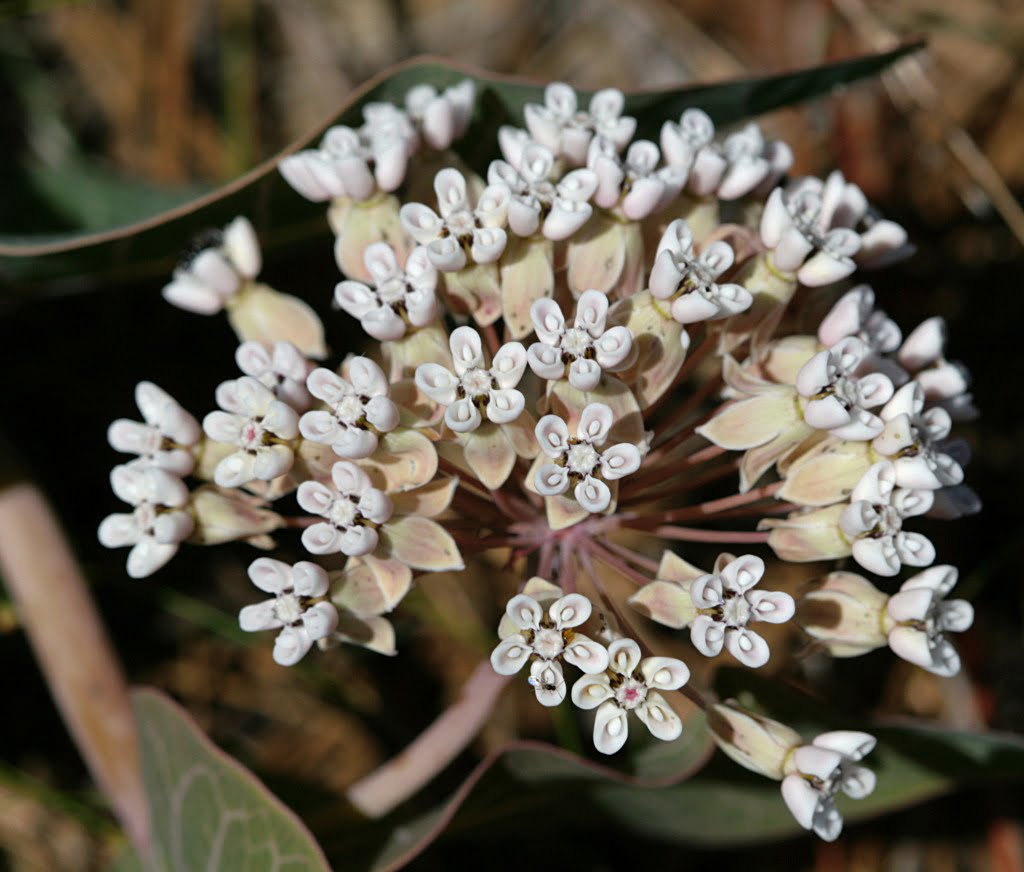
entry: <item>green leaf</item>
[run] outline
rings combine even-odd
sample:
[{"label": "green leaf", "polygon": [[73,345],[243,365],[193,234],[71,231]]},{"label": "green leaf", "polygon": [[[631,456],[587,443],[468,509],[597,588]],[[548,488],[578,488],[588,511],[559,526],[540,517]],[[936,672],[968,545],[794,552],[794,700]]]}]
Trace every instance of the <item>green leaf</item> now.
[{"label": "green leaf", "polygon": [[[143,772],[154,836],[153,855],[147,868],[161,872],[193,872],[200,869],[275,870],[289,872],[330,872],[322,852],[298,818],[268,791],[257,778],[210,742],[185,712],[162,693],[151,689],[134,690],[132,698],[140,736]],[[128,853],[119,860],[118,869],[137,869]]]},{"label": "green leaf", "polygon": [[[1024,739],[1006,734],[955,731],[909,721],[889,724],[850,724],[822,709],[821,702],[770,681],[739,670],[725,670],[718,684],[724,695],[737,695],[746,704],[801,730],[809,738],[828,729],[862,729],[875,735],[879,744],[865,761],[878,775],[876,790],[865,799],[854,801],[841,796],[838,803],[847,823],[873,818],[964,787],[1024,778]],[[613,783],[596,788],[593,799],[604,812],[639,834],[664,840],[708,847],[760,842],[793,836],[802,832],[784,805],[778,783],[749,773],[722,759],[690,781],[661,790],[625,789]]]},{"label": "green leaf", "polygon": [[[445,803],[410,820],[400,820],[400,813],[389,816],[389,834],[381,847],[377,847],[370,867],[373,872],[392,872],[414,859],[449,827],[478,832],[482,826],[523,815],[535,822],[549,806],[564,824],[571,814],[585,817],[592,806],[588,799],[609,784],[617,784],[627,794],[679,783],[692,776],[707,760],[713,750],[703,713],[694,709],[686,716],[683,736],[675,742],[658,742],[644,735],[642,746],[624,760],[609,759],[609,764],[597,763],[543,742],[516,741],[484,759]],[[635,721],[631,726],[640,733],[643,727]]]},{"label": "green leaf", "polygon": [[[0,279],[17,293],[88,290],[104,282],[167,274],[190,239],[207,228],[223,226],[237,215],[246,214],[260,231],[268,261],[283,247],[328,234],[321,204],[309,203],[290,189],[275,169],[281,158],[318,140],[326,128],[335,123],[359,124],[361,106],[370,101],[401,101],[409,87],[422,82],[444,87],[470,75],[479,88],[477,119],[458,147],[463,159],[480,171],[497,152],[495,134],[500,123],[521,123],[524,103],[542,100],[543,85],[515,80],[433,58],[422,58],[389,69],[354,91],[317,130],[223,187],[129,224],[114,224],[100,231],[24,236],[0,235]],[[826,93],[835,87],[871,76],[921,46],[913,42],[886,53],[852,58],[800,71],[721,83],[631,94],[627,98],[627,110],[638,118],[640,135],[654,135],[664,119],[677,118],[686,107],[701,106],[719,123],[726,124]]]}]

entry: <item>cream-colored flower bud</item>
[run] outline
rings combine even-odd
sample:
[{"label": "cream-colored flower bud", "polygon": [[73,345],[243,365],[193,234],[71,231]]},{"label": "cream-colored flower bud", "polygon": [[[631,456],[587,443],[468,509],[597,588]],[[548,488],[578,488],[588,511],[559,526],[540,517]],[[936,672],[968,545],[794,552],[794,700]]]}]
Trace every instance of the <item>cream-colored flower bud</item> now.
[{"label": "cream-colored flower bud", "polygon": [[734,700],[728,700],[723,703],[711,705],[707,711],[708,724],[712,737],[721,750],[734,761],[745,768],[776,780],[783,779],[785,765],[792,751],[803,743],[802,737],[794,730],[783,724],[744,709]]},{"label": "cream-colored flower bud", "polygon": [[813,588],[800,599],[797,606],[796,620],[811,637],[824,643],[831,655],[837,657],[857,656],[888,644],[885,632],[886,610],[889,597],[860,575],[848,572],[833,572],[814,584]]},{"label": "cream-colored flower bud", "polygon": [[225,489],[212,485],[202,485],[191,494],[190,507],[196,525],[190,539],[193,543],[211,545],[260,537],[280,528],[284,525],[283,519],[276,513],[265,508],[262,500],[236,489]]}]

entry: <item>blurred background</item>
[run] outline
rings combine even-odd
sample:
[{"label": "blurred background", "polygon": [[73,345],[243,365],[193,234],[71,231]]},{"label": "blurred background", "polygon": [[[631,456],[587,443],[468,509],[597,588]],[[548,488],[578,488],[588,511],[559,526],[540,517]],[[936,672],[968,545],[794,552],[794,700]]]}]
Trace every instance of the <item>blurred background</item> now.
[{"label": "blurred background", "polygon": [[[1021,538],[1021,356],[1024,157],[1024,5],[1018,0],[600,0],[198,0],[67,3],[0,3],[0,237],[99,228],[131,220],[220,185],[326,123],[351,89],[394,62],[425,52],[539,80],[565,80],[579,88],[641,88],[776,72],[890,47],[907,36],[926,36],[929,50],[877,81],[762,119],[768,129],[794,146],[797,173],[824,173],[837,166],[889,215],[905,225],[919,250],[915,259],[872,277],[880,304],[907,330],[928,315],[942,314],[950,326],[949,356],[969,363],[983,417],[966,431],[976,453],[967,474],[986,505],[983,515],[940,527],[942,558],[960,566],[962,594],[976,603],[978,621],[961,645],[966,669],[959,678],[942,683],[878,657],[840,665],[834,677],[842,710],[926,716],[954,726],[1024,731],[1024,588],[1014,562]],[[134,583],[123,572],[123,552],[106,552],[95,542],[95,527],[117,505],[106,475],[116,458],[104,439],[108,421],[133,413],[131,390],[138,379],[153,378],[199,415],[211,407],[213,386],[234,372],[232,340],[226,324],[173,310],[159,298],[162,277],[146,277],[74,293],[0,294],[1,430],[54,503],[81,558],[130,680],[162,687],[182,701],[215,740],[256,772],[305,819],[331,855],[331,817],[322,813],[348,784],[407,743],[457,689],[479,656],[477,631],[490,632],[489,610],[453,579],[437,579],[449,625],[470,627],[454,641],[425,598],[410,595],[396,619],[404,656],[395,661],[345,650],[296,672],[274,667],[263,638],[242,638],[233,615],[251,597],[244,574],[249,548],[185,549],[162,574]],[[8,601],[0,601],[0,685],[9,704],[0,722],[0,870],[99,870],[108,866],[118,834],[64,730]],[[718,868],[1013,870],[1024,868],[1021,792],[1000,789],[939,800],[879,822],[855,827],[833,847],[802,840],[714,859]],[[338,272],[324,239],[274,258],[264,275],[270,284],[306,298],[324,314]],[[637,844],[579,839],[560,847],[576,868],[617,869],[635,865]],[[433,869],[489,856],[465,830],[434,847],[413,868]],[[644,862],[711,862],[711,854],[644,844]],[[544,867],[558,856],[527,841],[516,856]],[[353,336],[338,317],[327,321],[332,346],[342,350]],[[508,738],[499,717],[480,740],[484,749]],[[441,795],[456,783],[458,772],[441,780]]]}]

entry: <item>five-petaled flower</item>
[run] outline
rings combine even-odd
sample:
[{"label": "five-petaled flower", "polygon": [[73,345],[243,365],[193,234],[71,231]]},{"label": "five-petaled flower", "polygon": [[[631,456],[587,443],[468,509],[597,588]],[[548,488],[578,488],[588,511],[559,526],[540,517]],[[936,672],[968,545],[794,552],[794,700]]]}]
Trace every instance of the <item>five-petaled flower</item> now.
[{"label": "five-petaled flower", "polygon": [[614,422],[614,415],[610,407],[602,403],[591,403],[584,408],[580,416],[575,436],[570,436],[566,421],[555,415],[545,415],[536,425],[535,434],[542,452],[555,462],[542,464],[536,471],[534,485],[537,491],[544,496],[564,495],[572,486],[575,499],[586,510],[593,513],[604,512],[611,504],[611,492],[606,482],[617,480],[636,471],[641,464],[641,454],[638,446],[628,443],[619,443],[602,450]]},{"label": "five-petaled flower", "polygon": [[115,420],[108,429],[108,443],[116,450],[137,455],[147,464],[160,468],[179,476],[187,475],[194,469],[195,461],[192,449],[200,440],[201,430],[195,418],[167,393],[151,382],[144,381],[137,384],[135,391],[135,401],[146,423],[122,419]]},{"label": "five-petaled flower", "polygon": [[381,368],[367,357],[354,357],[347,362],[348,380],[328,369],[319,368],[310,373],[307,383],[310,393],[327,405],[328,410],[313,410],[305,413],[298,422],[302,437],[314,442],[329,445],[339,457],[354,460],[368,458],[377,448],[379,435],[389,432],[399,424],[399,409],[388,397],[389,384]]},{"label": "five-petaled flower", "polygon": [[333,465],[331,475],[333,488],[315,480],[301,483],[297,492],[298,503],[306,512],[323,517],[326,521],[313,524],[302,532],[302,543],[311,553],[319,555],[340,553],[356,558],[373,552],[379,541],[378,528],[391,518],[393,508],[390,496],[373,487],[369,476],[357,465],[348,461],[339,461]]},{"label": "five-petaled flower", "polygon": [[632,346],[632,335],[627,327],[621,326],[607,327],[608,298],[598,290],[586,290],[577,302],[576,314],[573,326],[568,328],[558,303],[546,298],[533,303],[530,314],[539,341],[528,347],[527,358],[530,367],[539,377],[550,380],[557,380],[563,377],[567,366],[569,383],[576,389],[586,392],[594,390],[600,382],[602,371],[615,372],[628,364]]},{"label": "five-petaled flower", "polygon": [[604,647],[575,630],[589,619],[592,609],[591,602],[580,594],[568,594],[553,601],[546,613],[539,602],[526,594],[518,594],[507,603],[506,614],[516,631],[502,640],[491,654],[491,662],[496,672],[503,675],[515,675],[528,661],[532,661],[530,681],[539,702],[547,707],[557,705],[565,698],[566,692],[561,660],[570,663],[585,673],[601,673],[608,667],[608,653]]},{"label": "five-petaled flower", "polygon": [[689,680],[689,669],[681,660],[665,657],[642,657],[639,645],[631,639],[616,639],[608,648],[609,662],[607,671],[598,675],[583,675],[572,687],[572,701],[581,709],[597,708],[593,736],[596,749],[605,754],[612,754],[622,748],[628,736],[628,712],[634,712],[656,738],[670,742],[680,736],[683,728],[682,721],[658,691],[677,690]]},{"label": "five-petaled flower", "polygon": [[835,804],[835,795],[842,792],[854,799],[861,799],[873,792],[876,781],[873,771],[857,764],[875,747],[876,739],[868,734],[855,731],[835,731],[820,734],[808,745],[802,745],[792,752],[787,767],[790,771],[781,782],[782,795],[791,813],[803,828],[814,831],[824,841],[833,841],[841,834],[843,819]]},{"label": "five-petaled flower", "polygon": [[244,607],[239,614],[239,625],[244,631],[280,630],[274,644],[273,659],[282,666],[290,666],[300,661],[315,642],[330,635],[338,625],[338,612],[334,605],[323,599],[329,588],[328,574],[319,566],[307,561],[300,561],[291,566],[279,560],[263,557],[256,560],[249,566],[248,574],[253,584],[261,590],[274,595],[273,599]]},{"label": "five-petaled flower", "polygon": [[594,94],[586,111],[580,110],[575,92],[569,85],[558,82],[546,86],[543,104],[527,103],[524,110],[525,123],[533,139],[573,166],[586,164],[589,146],[596,139],[606,140],[620,153],[632,138],[637,123],[634,118],[622,115],[625,100],[622,92],[616,89],[603,89]]},{"label": "five-petaled flower", "polygon": [[699,613],[690,625],[691,639],[695,647],[705,656],[716,657],[724,647],[743,664],[752,668],[763,666],[771,656],[767,642],[747,625],[753,622],[785,623],[794,615],[795,605],[791,595],[781,592],[754,590],[766,570],[763,559],[752,555],[746,555],[729,561],[718,573],[701,576],[692,582],[689,589],[691,598]]}]

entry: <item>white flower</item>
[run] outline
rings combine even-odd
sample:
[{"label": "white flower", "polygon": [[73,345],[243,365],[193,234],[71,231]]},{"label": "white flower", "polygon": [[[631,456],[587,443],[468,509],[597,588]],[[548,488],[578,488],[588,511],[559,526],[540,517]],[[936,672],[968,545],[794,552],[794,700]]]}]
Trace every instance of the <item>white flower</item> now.
[{"label": "white flower", "polygon": [[148,463],[179,476],[188,475],[194,467],[195,459],[191,449],[197,444],[201,435],[201,430],[195,418],[181,407],[170,395],[151,382],[145,381],[136,384],[135,401],[146,423],[122,419],[115,420],[108,429],[108,442],[115,450],[138,455]]},{"label": "white flower", "polygon": [[373,454],[378,444],[378,434],[390,432],[399,424],[399,412],[397,407],[388,397],[389,384],[383,372],[377,364],[365,357],[354,357],[348,363],[349,381],[324,368],[315,369],[308,377],[307,384],[310,392],[329,407],[329,411],[317,410],[306,412],[299,421],[299,430],[304,438],[317,443],[329,445],[337,456],[353,460],[363,459]]},{"label": "white flower", "polygon": [[360,282],[348,280],[340,282],[335,289],[335,299],[338,305],[351,316],[357,318],[368,335],[382,341],[395,340],[404,336],[409,327],[423,327],[434,322],[439,314],[436,293],[438,274],[424,247],[416,247],[408,256],[404,270],[399,266],[393,250],[387,243],[379,242],[367,246],[364,255],[364,262],[376,285],[373,289]]},{"label": "white flower", "polygon": [[605,648],[575,630],[589,619],[592,609],[590,601],[580,594],[569,594],[555,600],[546,612],[536,600],[526,594],[518,594],[507,603],[506,615],[518,631],[503,639],[491,654],[491,663],[496,672],[502,675],[517,674],[526,662],[532,660],[530,682],[540,703],[547,706],[558,705],[566,696],[564,677],[560,661],[564,660],[586,673],[604,672],[608,665],[608,653]]},{"label": "white flower", "polygon": [[283,562],[266,557],[255,560],[249,567],[248,574],[254,585],[265,592],[273,594],[275,598],[244,607],[239,614],[239,626],[246,631],[281,629],[274,644],[273,659],[281,665],[290,667],[302,659],[316,641],[330,635],[338,624],[338,612],[332,603],[318,599],[327,595],[329,584],[327,573],[315,563],[302,561],[291,566]]},{"label": "white flower", "polygon": [[586,223],[593,211],[589,201],[596,191],[598,182],[596,174],[588,169],[573,170],[555,182],[556,166],[554,156],[549,149],[536,143],[529,143],[524,146],[519,162],[515,166],[502,160],[494,160],[487,171],[490,185],[505,184],[512,194],[508,209],[508,225],[512,232],[521,237],[532,237],[539,229],[545,237],[557,241],[568,239]]},{"label": "white flower", "polygon": [[305,385],[306,379],[313,366],[291,342],[278,341],[269,349],[262,342],[246,341],[239,346],[235,353],[236,364],[245,375],[255,378],[272,391],[278,399],[288,404],[297,411],[303,411],[313,403]]},{"label": "white flower", "polygon": [[931,567],[907,580],[889,600],[887,606],[888,616],[895,625],[888,633],[889,646],[900,657],[940,676],[947,677],[957,674],[960,668],[960,659],[954,647],[943,635],[947,632],[964,632],[972,625],[974,614],[972,606],[965,600],[946,598],[957,582],[958,570],[949,564]]},{"label": "white flower", "polygon": [[853,441],[867,441],[879,435],[885,427],[882,419],[868,410],[888,402],[892,398],[894,389],[891,380],[880,372],[857,376],[870,352],[869,347],[859,338],[851,336],[841,340],[834,346],[811,357],[798,372],[796,379],[796,390],[807,401],[803,403],[803,416],[806,423],[817,429],[827,430],[838,438]]},{"label": "white flower", "polygon": [[659,167],[660,151],[653,142],[642,140],[633,142],[629,147],[624,158],[620,158],[613,143],[599,136],[591,142],[586,165],[597,175],[598,186],[593,198],[595,204],[605,209],[620,207],[622,215],[629,220],[639,221],[664,208],[678,196],[686,179],[685,170],[671,166]]},{"label": "white flower", "polygon": [[127,572],[131,578],[144,578],[155,572],[168,562],[178,550],[179,544],[193,532],[194,522],[190,513],[183,509],[189,498],[188,489],[181,480],[167,471],[135,461],[131,464],[115,467],[110,474],[111,486],[118,498],[135,507],[131,514],[113,514],[104,519],[98,530],[99,542],[109,548],[132,546],[127,562]]},{"label": "white flower", "polygon": [[668,164],[686,171],[690,187],[695,191],[712,191],[718,183],[725,168],[725,158],[713,146],[715,127],[711,119],[702,109],[690,108],[683,112],[678,123],[667,121],[663,124],[660,135],[661,152]]},{"label": "white flower", "polygon": [[781,789],[784,801],[798,823],[807,830],[812,830],[825,841],[834,841],[841,833],[843,820],[835,804],[835,794],[842,792],[854,799],[861,799],[873,792],[877,780],[873,772],[857,763],[875,747],[876,739],[869,734],[853,731],[834,731],[819,735],[808,745],[802,745],[792,753],[790,767],[795,770],[782,779]]},{"label": "white flower", "polygon": [[508,187],[500,182],[490,184],[482,193],[475,206],[470,202],[465,179],[459,171],[447,167],[436,174],[434,185],[441,216],[421,203],[407,203],[401,207],[400,216],[404,229],[417,243],[426,247],[428,257],[436,268],[446,273],[464,269],[470,257],[474,263],[492,263],[500,257],[506,246],[507,235],[504,229],[511,195]]},{"label": "white flower", "polygon": [[583,392],[594,390],[599,384],[602,371],[617,371],[627,364],[632,348],[632,335],[628,328],[621,326],[606,328],[607,313],[609,305],[607,297],[598,290],[587,290],[578,299],[574,327],[568,329],[558,303],[545,297],[533,303],[530,313],[539,341],[531,345],[527,353],[527,360],[532,370],[541,378],[555,380],[562,378],[568,365],[570,385]]},{"label": "white flower", "polygon": [[725,645],[733,656],[746,666],[756,668],[767,664],[770,654],[767,642],[747,626],[753,622],[785,623],[794,615],[795,605],[791,596],[782,592],[752,590],[763,576],[765,567],[762,559],[750,554],[730,561],[718,574],[708,574],[695,579],[690,586],[690,596],[699,613],[690,625],[691,639],[695,647],[707,657],[717,656]]},{"label": "white flower", "polygon": [[405,98],[405,109],[418,128],[425,143],[432,149],[441,150],[448,148],[455,140],[463,136],[470,122],[475,98],[475,83],[470,79],[465,79],[439,93],[434,86],[427,84],[417,85],[408,91]]},{"label": "white flower", "polygon": [[251,223],[245,217],[238,217],[221,232],[216,231],[205,237],[198,251],[188,260],[176,268],[171,282],[163,288],[163,297],[173,305],[199,314],[212,315],[221,311],[229,299],[236,295],[243,286],[258,275],[262,264],[259,244]]},{"label": "white flower", "polygon": [[344,126],[334,126],[327,131],[318,149],[307,149],[284,158],[279,165],[280,173],[296,191],[311,201],[320,202],[336,198],[364,201],[379,191],[392,192],[404,181],[408,160],[416,151],[418,139],[413,123],[403,110],[386,103],[370,103],[363,108],[365,123],[359,130]]},{"label": "white flower", "polygon": [[650,657],[642,659],[639,645],[631,639],[617,639],[609,645],[609,664],[606,674],[582,676],[572,687],[572,701],[581,709],[597,708],[593,736],[596,749],[605,754],[613,754],[623,747],[628,735],[628,712],[633,711],[656,738],[670,742],[681,735],[683,727],[681,720],[658,691],[677,690],[689,680],[689,669],[681,660],[665,657]]},{"label": "white flower", "polygon": [[913,374],[913,379],[923,387],[928,404],[941,406],[946,409],[954,420],[973,420],[978,414],[969,391],[971,374],[961,362],[951,362],[945,359],[946,326],[943,318],[935,316],[924,321],[907,336],[897,355],[900,364]]},{"label": "white flower", "polygon": [[[763,190],[775,184],[789,169],[793,162],[792,150],[783,141],[766,139],[758,124],[752,122],[726,137],[720,148],[725,161],[721,178],[715,187],[714,194],[722,200],[736,200],[756,190]],[[703,194],[698,185],[693,185],[695,193]]]},{"label": "white flower", "polygon": [[616,480],[631,474],[639,468],[642,454],[636,445],[622,442],[600,451],[614,422],[612,409],[603,403],[592,403],[583,408],[575,437],[570,437],[566,422],[555,415],[545,415],[536,425],[535,434],[541,449],[554,463],[543,464],[537,471],[534,484],[538,492],[545,496],[561,495],[573,487],[573,495],[583,508],[593,513],[605,512],[611,501],[611,493],[606,482]]},{"label": "white flower", "polygon": [[297,500],[303,510],[326,519],[307,528],[302,535],[303,545],[313,554],[321,555],[341,552],[349,556],[361,556],[375,550],[379,540],[377,528],[389,520],[393,510],[391,499],[383,492],[373,487],[367,473],[350,461],[339,461],[332,466],[333,488],[317,481],[306,481],[300,484],[297,493]]},{"label": "white flower", "polygon": [[269,481],[287,472],[293,464],[294,454],[290,443],[299,435],[297,412],[288,404],[277,399],[272,391],[255,378],[245,375],[237,380],[221,383],[216,392],[217,403],[223,411],[210,412],[203,420],[203,429],[210,438],[219,442],[236,445],[239,450],[221,459],[214,472],[214,482],[223,487],[237,487],[254,480]]},{"label": "white flower", "polygon": [[636,119],[622,115],[625,100],[622,92],[615,89],[604,89],[594,94],[589,103],[589,111],[580,111],[576,94],[569,85],[555,82],[546,87],[544,105],[528,103],[524,109],[525,123],[533,139],[548,149],[556,156],[565,158],[570,165],[579,166],[586,163],[589,145],[595,136],[608,140],[620,153],[632,138],[636,128]]},{"label": "white flower", "polygon": [[528,354],[520,342],[508,342],[499,349],[491,365],[487,367],[479,334],[472,328],[464,326],[454,329],[449,340],[455,374],[439,364],[427,363],[417,367],[415,377],[416,386],[429,398],[446,407],[444,419],[448,427],[456,433],[467,433],[477,429],[482,423],[484,413],[491,422],[498,424],[512,423],[525,408],[525,397],[516,388],[526,367]]},{"label": "white flower", "polygon": [[834,305],[827,315],[822,319],[817,332],[818,339],[824,345],[829,347],[848,337],[855,336],[865,343],[876,355],[891,354],[899,348],[902,341],[902,334],[899,327],[884,311],[875,308],[875,294],[869,285],[861,284],[846,292]]},{"label": "white flower", "polygon": [[851,503],[842,512],[839,522],[840,529],[852,542],[852,556],[863,568],[882,576],[895,576],[903,565],[922,567],[930,565],[935,557],[935,548],[923,534],[902,531],[904,519],[929,512],[934,500],[933,492],[928,490],[912,490],[895,487],[895,470],[892,463],[883,461],[871,466],[851,492]]},{"label": "white flower", "polygon": [[706,246],[699,256],[695,254],[692,234],[685,220],[676,218],[666,229],[659,244],[649,281],[650,292],[658,300],[671,300],[671,314],[676,321],[684,325],[706,320],[722,318],[742,312],[749,308],[753,300],[751,294],[739,284],[718,284],[715,280],[733,266],[734,253],[731,247],[723,241],[716,241]]},{"label": "white flower", "polygon": [[950,435],[952,423],[949,413],[941,407],[925,408],[925,391],[919,382],[913,381],[901,387],[881,411],[880,416],[885,423],[884,431],[872,441],[872,447],[880,454],[891,460],[895,473],[895,482],[898,487],[925,490],[933,490],[962,484],[964,477],[963,469],[953,456],[940,450],[940,443]]}]

